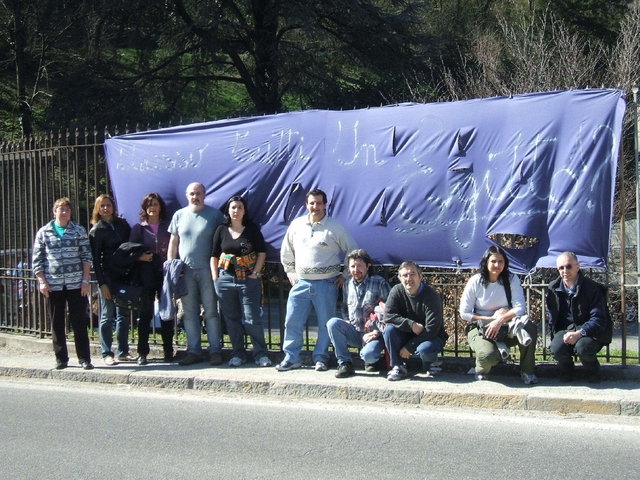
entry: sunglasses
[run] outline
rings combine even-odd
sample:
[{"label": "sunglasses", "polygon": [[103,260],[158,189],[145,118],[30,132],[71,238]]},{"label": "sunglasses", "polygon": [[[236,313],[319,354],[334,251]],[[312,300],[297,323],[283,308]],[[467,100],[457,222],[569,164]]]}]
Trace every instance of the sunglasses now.
[{"label": "sunglasses", "polygon": [[566,270],[571,270],[573,267],[573,265],[569,264],[567,265],[562,265],[557,267],[559,271]]}]

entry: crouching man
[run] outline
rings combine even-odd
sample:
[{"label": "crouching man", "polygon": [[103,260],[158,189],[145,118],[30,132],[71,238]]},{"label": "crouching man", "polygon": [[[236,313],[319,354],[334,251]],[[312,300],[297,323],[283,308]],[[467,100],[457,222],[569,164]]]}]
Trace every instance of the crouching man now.
[{"label": "crouching man", "polygon": [[401,380],[407,376],[407,368],[403,360],[409,359],[412,354],[417,353],[421,358],[423,371],[430,374],[431,364],[437,360],[438,353],[442,351],[448,337],[444,327],[442,302],[439,294],[432,288],[422,281],[422,272],[416,263],[412,261],[405,261],[400,266],[398,276],[401,283],[392,288],[387,300],[384,318],[386,325],[384,333],[384,340],[391,359],[390,363],[392,368],[387,377],[391,381]]},{"label": "crouching man", "polygon": [[581,272],[577,256],[572,252],[564,252],[558,256],[556,262],[560,277],[550,284],[546,293],[546,300],[550,315],[550,325],[553,336],[550,346],[550,353],[558,363],[561,382],[568,382],[573,379],[574,369],[573,355],[577,355],[587,372],[589,383],[600,383],[600,365],[597,359],[597,353],[612,340],[612,322],[606,306],[606,291],[605,287],[588,278]]},{"label": "crouching man", "polygon": [[364,361],[366,371],[372,371],[376,369],[379,362],[384,345],[381,323],[369,317],[381,303],[386,301],[391,288],[388,282],[379,275],[370,275],[371,258],[364,249],[355,249],[347,255],[348,266],[351,277],[343,286],[342,318],[332,317],[327,324],[328,333],[334,348],[335,354],[338,360],[338,372],[334,375],[338,378],[345,378],[353,375],[355,371],[348,347],[356,347],[361,348],[360,355]]}]

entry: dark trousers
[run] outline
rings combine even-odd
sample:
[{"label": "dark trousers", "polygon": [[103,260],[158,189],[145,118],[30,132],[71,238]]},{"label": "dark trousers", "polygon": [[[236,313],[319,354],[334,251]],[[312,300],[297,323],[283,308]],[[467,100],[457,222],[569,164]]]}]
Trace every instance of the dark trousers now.
[{"label": "dark trousers", "polygon": [[[138,333],[138,339],[137,352],[139,356],[148,356],[150,352],[149,341],[149,337],[151,330],[151,322],[153,319],[153,303],[155,296],[155,291],[147,292],[144,309],[139,312]],[[171,319],[170,321],[161,321],[161,326],[160,330],[163,343],[163,349],[166,356],[173,353],[173,343],[174,323]]]},{"label": "dark trousers", "polygon": [[573,355],[578,355],[582,364],[586,369],[597,372],[599,365],[597,358],[597,353],[603,348],[604,344],[589,337],[583,337],[578,340],[575,345],[564,344],[563,337],[566,332],[566,330],[556,332],[549,346],[550,352],[553,357],[558,363],[559,367],[566,369],[570,369],[574,366],[573,359]]},{"label": "dark trousers", "polygon": [[65,287],[60,291],[53,291],[49,292],[48,301],[48,305],[52,329],[52,337],[54,352],[57,359],[68,363],[69,357],[66,340],[66,330],[65,317],[66,309],[68,309],[69,319],[74,335],[74,340],[76,352],[79,362],[91,361],[89,337],[87,330],[88,326],[87,307],[88,307],[87,298],[81,295],[81,289],[68,289]]}]

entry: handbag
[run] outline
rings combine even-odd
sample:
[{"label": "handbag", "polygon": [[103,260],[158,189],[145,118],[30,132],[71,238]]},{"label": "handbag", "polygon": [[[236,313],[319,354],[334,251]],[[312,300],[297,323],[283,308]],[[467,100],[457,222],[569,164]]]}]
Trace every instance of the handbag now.
[{"label": "handbag", "polygon": [[112,280],[110,288],[114,302],[119,307],[131,310],[141,310],[143,302],[143,287],[122,282]]},{"label": "handbag", "polygon": [[[489,340],[491,341],[498,342],[503,342],[508,337],[509,329],[509,324],[500,327],[498,334],[495,338]],[[487,325],[483,325],[482,321],[478,321],[478,325],[479,335],[486,339],[485,332]]]}]

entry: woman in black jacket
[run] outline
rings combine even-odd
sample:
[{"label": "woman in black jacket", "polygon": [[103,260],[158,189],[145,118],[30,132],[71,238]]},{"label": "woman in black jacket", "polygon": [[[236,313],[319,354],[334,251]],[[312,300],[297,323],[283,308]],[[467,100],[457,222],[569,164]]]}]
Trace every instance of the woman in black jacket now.
[{"label": "woman in black jacket", "polygon": [[[131,228],[125,220],[117,216],[115,204],[111,196],[104,194],[96,198],[91,222],[92,226],[89,235],[93,259],[94,270],[98,281],[101,303],[100,334],[100,340],[103,358],[106,365],[113,365],[118,361],[135,361],[136,357],[132,356],[129,352],[128,338],[130,322],[129,310],[115,306],[109,284],[115,273],[110,268],[110,258],[120,245],[129,240]],[[113,338],[113,326],[114,320],[117,340],[117,351],[115,357],[111,349]]]}]

